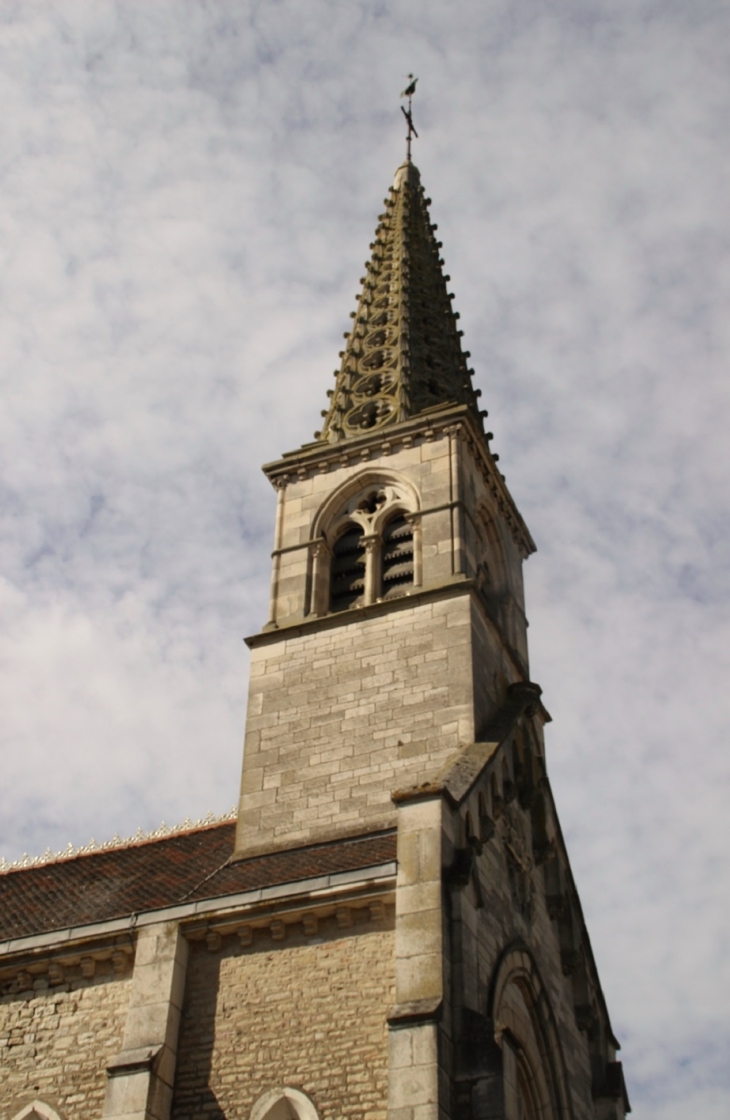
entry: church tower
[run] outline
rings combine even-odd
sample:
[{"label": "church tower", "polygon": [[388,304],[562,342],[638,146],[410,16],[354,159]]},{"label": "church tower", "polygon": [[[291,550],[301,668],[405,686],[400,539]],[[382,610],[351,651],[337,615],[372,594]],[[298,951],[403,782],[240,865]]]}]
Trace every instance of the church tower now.
[{"label": "church tower", "polygon": [[312,442],[263,468],[278,494],[269,617],[261,633],[249,639],[253,659],[234,859],[397,835],[393,960],[394,1002],[388,1012],[388,1120],[575,1118],[617,1120],[629,1109],[620,1064],[547,778],[543,729],[550,718],[529,672],[522,564],[536,548],[492,454],[458,321],[419,173],[409,158],[398,170],[380,218],[321,429]]},{"label": "church tower", "polygon": [[411,162],[399,167],[377,229],[358,302],[322,428],[314,442],[263,468],[278,493],[269,621],[261,634],[251,639],[252,666],[237,847],[240,855],[394,824],[393,791],[429,781],[464,745],[480,741],[511,687],[529,679],[521,564],[535,547],[492,456],[461,335],[419,173]]},{"label": "church tower", "polygon": [[0,867],[0,1114],[11,1120],[521,1120],[624,1120],[628,1102],[614,1038],[548,780],[543,732],[549,717],[529,670],[522,565],[535,546],[499,471],[479,404],[418,171],[409,160],[398,169],[376,232],[353,320],[315,440],[264,468],[277,493],[269,617],[251,639],[251,672],[240,803],[236,818],[213,819]]}]

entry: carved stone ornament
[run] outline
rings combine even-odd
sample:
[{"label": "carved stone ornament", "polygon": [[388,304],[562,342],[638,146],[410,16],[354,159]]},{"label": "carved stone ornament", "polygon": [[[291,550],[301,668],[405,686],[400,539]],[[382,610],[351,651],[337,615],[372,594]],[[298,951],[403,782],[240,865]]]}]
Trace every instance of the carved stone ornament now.
[{"label": "carved stone ornament", "polygon": [[533,864],[528,824],[524,815],[513,803],[505,806],[503,814],[498,824],[498,829],[505,855],[511,895],[516,909],[526,921],[531,922],[534,916],[534,901],[535,889],[533,881]]},{"label": "carved stone ornament", "polygon": [[400,506],[407,509],[411,502],[410,496],[397,486],[388,484],[372,485],[352,497],[346,504],[335,522],[329,527],[328,536],[332,539],[336,538],[339,526],[348,522],[354,522],[361,526],[366,537],[372,536],[383,518],[392,507]]},{"label": "carved stone ornament", "polygon": [[328,443],[376,431],[440,405],[468,404],[481,424],[477,398],[467,364],[468,353],[462,352],[459,332],[440,258],[440,243],[435,238],[418,170],[409,162],[398,169],[395,182],[378,225],[351,330],[346,336],[347,342],[322,430],[315,437]]}]

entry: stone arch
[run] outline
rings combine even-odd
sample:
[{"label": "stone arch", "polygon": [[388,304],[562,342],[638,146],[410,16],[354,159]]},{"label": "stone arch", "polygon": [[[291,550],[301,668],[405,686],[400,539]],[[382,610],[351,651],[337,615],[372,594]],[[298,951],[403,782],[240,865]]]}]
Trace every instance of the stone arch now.
[{"label": "stone arch", "polygon": [[[389,469],[366,468],[349,477],[327,497],[314,515],[311,531],[311,538],[327,537],[336,530],[342,516],[346,516],[350,504],[370,489],[389,488],[396,491],[387,507],[388,514],[398,508],[409,513],[416,513],[420,508],[420,498],[416,487],[400,473]],[[372,527],[378,531],[387,512],[383,510],[372,520]]]},{"label": "stone arch", "polygon": [[62,1120],[59,1114],[45,1102],[38,1100],[34,1100],[14,1115],[11,1120]]},{"label": "stone arch", "polygon": [[497,595],[505,592],[507,581],[507,557],[498,519],[486,501],[481,501],[477,509],[477,519],[478,555],[476,559],[477,567],[476,578],[488,594]]},{"label": "stone arch", "polygon": [[260,1097],[254,1106],[251,1113],[251,1120],[319,1120],[319,1115],[313,1102],[304,1092],[291,1087],[282,1087],[269,1090]]},{"label": "stone arch", "polygon": [[546,988],[542,981],[533,956],[523,943],[515,943],[504,951],[497,965],[491,987],[489,1003],[489,1015],[494,1027],[495,1039],[502,1049],[505,1104],[505,1115],[510,1120],[572,1120],[573,1115],[565,1063],[556,1022]]},{"label": "stone arch", "polygon": [[336,560],[332,557],[338,542],[348,533],[354,536],[359,529],[364,555],[364,583],[362,596],[353,596],[352,606],[370,605],[382,597],[384,584],[383,561],[383,535],[396,517],[407,523],[412,555],[412,576],[409,585],[419,586],[421,581],[420,544],[420,500],[417,488],[399,473],[389,469],[365,468],[346,480],[327,497],[313,517],[310,539],[317,544],[311,551],[308,583],[311,588],[310,612],[320,616],[334,609],[348,609],[347,596],[332,596],[332,577]]}]

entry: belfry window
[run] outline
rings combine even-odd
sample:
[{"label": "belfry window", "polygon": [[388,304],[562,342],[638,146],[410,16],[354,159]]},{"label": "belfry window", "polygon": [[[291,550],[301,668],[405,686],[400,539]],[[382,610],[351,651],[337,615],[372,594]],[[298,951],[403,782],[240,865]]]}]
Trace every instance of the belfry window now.
[{"label": "belfry window", "polygon": [[315,616],[347,611],[408,595],[421,585],[421,532],[418,494],[410,482],[391,473],[367,470],[329,497],[314,517],[311,530],[309,557],[309,585],[308,610]]},{"label": "belfry window", "polygon": [[381,560],[381,598],[386,599],[394,598],[404,593],[407,588],[414,584],[414,550],[412,526],[403,514],[398,514],[386,523],[382,537]]},{"label": "belfry window", "polygon": [[337,539],[333,548],[331,576],[330,610],[335,612],[349,609],[364,603],[365,590],[366,551],[363,539],[363,528],[351,523]]}]

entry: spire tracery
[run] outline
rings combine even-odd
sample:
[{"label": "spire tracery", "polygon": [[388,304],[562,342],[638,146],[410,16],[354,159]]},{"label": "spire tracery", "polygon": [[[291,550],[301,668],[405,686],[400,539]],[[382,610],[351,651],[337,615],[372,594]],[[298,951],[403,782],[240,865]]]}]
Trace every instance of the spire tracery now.
[{"label": "spire tracery", "polygon": [[477,398],[467,366],[468,353],[461,350],[458,314],[453,311],[440,256],[441,242],[437,241],[417,168],[407,160],[398,170],[377,227],[351,331],[346,335],[347,341],[322,430],[315,438],[334,442],[384,428],[436,407],[452,404],[469,404],[479,418]]}]

